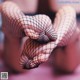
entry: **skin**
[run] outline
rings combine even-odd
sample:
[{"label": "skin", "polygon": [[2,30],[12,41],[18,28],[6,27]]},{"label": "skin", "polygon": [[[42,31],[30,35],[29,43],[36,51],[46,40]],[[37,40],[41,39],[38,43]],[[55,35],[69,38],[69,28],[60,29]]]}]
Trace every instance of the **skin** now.
[{"label": "skin", "polygon": [[[20,70],[21,68],[19,64],[19,60],[21,57],[21,53],[22,55],[24,54],[20,52],[22,52],[21,50],[21,46],[22,40],[24,37],[28,37],[32,39],[36,39],[37,37],[38,42],[41,41],[41,42],[45,40],[45,38],[49,38],[55,40],[53,39],[57,37],[55,36],[54,32],[54,28],[53,30],[52,27],[51,21],[49,17],[44,15],[38,15],[31,17],[33,16],[25,16],[18,6],[15,3],[6,1],[6,2],[3,3],[1,7],[2,7],[1,10],[3,23],[2,25],[3,31],[5,35],[5,53],[4,51],[5,55],[4,54],[5,58],[5,61],[9,66],[15,70]],[[30,63],[27,65],[29,65],[29,67],[27,66],[26,70],[27,69],[30,69],[38,66],[38,64],[39,64],[46,61],[48,58],[50,50],[49,51],[44,49],[48,48],[45,46],[49,46],[51,44],[46,44],[42,45],[41,49],[40,46],[40,45],[36,48],[40,48],[38,53],[37,50],[35,54],[38,54],[34,56],[36,57],[32,56],[33,60],[31,61],[30,59],[28,60],[29,62],[26,63],[26,64],[28,63]],[[38,25],[34,26],[33,23],[34,25],[34,20],[36,22],[36,19],[38,23],[36,24],[40,24],[40,27],[39,25],[37,26]],[[26,19],[30,19],[28,18],[32,18],[31,21],[32,20],[31,22],[26,21],[28,20]],[[31,53],[29,54],[28,52],[28,56],[34,55]],[[25,63],[25,62],[24,61],[28,61],[24,59],[23,63],[24,65]],[[36,58],[40,61],[37,62],[36,60],[35,62]],[[25,46],[28,47],[27,44],[28,44],[27,42]],[[43,31],[44,35],[39,33],[42,33]],[[38,43],[35,43],[35,47],[36,45]],[[10,7],[8,6],[13,5]],[[27,24],[29,25],[26,24],[27,22],[29,23]],[[50,39],[46,40],[47,41]],[[42,54],[43,51],[43,56]],[[46,60],[44,59],[47,58]],[[13,60],[8,60],[11,59]],[[14,7],[14,11],[13,9]],[[24,20],[25,18],[26,20]],[[30,23],[32,22],[32,24]],[[10,29],[10,33],[9,31]],[[25,36],[24,34],[25,32]],[[7,28],[8,27],[10,28]],[[26,55],[26,52],[25,53]],[[47,54],[44,54],[45,53]]]},{"label": "skin", "polygon": [[[78,51],[79,49],[77,48],[78,47],[78,43],[77,42],[78,42],[78,37],[80,33],[79,29],[76,27],[77,25],[76,25],[76,13],[75,13],[75,10],[71,7],[70,6],[67,6],[67,7],[66,6],[59,10],[56,16],[53,26],[55,27],[55,30],[56,30],[58,37],[57,40],[55,41],[55,44],[57,44],[57,48],[54,50],[54,46],[52,44],[54,43],[49,43],[48,46],[49,47],[48,50],[49,50],[49,48],[50,48],[50,50],[48,53],[50,55],[51,49],[53,50],[53,53],[52,54],[55,54],[55,57],[52,58],[54,62],[54,64],[57,68],[60,68],[60,70],[62,69],[63,70],[67,72],[68,71],[68,72],[71,72],[75,70],[75,68],[78,66],[78,55],[77,54],[78,54]],[[47,59],[45,60],[46,57],[46,55],[45,55],[45,57],[42,58],[42,59],[38,60],[39,58],[38,56],[39,56],[39,54],[41,54],[41,51],[38,51],[38,53],[34,53],[37,54],[37,56],[38,57],[36,61],[36,63],[35,62],[34,58],[33,61],[30,63],[28,65],[32,63],[36,64],[40,62],[46,62],[48,60],[49,56],[47,57]],[[25,53],[29,56],[31,55],[31,52],[29,51],[27,46],[29,46],[29,45],[24,46],[27,48],[23,48],[26,49],[26,50],[24,50],[24,53]],[[46,54],[46,50],[47,50],[47,48],[46,45],[44,45],[45,46],[45,49],[44,48],[42,52],[44,51],[45,53]],[[49,44],[52,45],[52,48],[49,47]],[[25,52],[27,50],[28,51],[28,55],[27,52]],[[44,59],[45,61],[41,61],[42,60]],[[39,46],[36,47],[41,48]],[[42,53],[42,55],[44,55],[44,53]],[[32,65],[30,69],[32,69]],[[28,66],[26,66],[28,68]],[[35,66],[35,68],[37,67]],[[69,9],[67,10],[67,9]],[[62,34],[64,34],[62,35]],[[63,54],[63,53],[65,53]],[[65,54],[67,54],[65,55]],[[38,61],[40,61],[38,62]],[[65,63],[67,63],[65,64]],[[70,16],[69,15],[70,15]],[[43,47],[43,46],[42,47]],[[35,49],[34,50],[35,50]],[[30,55],[29,54],[30,54]],[[27,60],[26,60],[27,61]],[[24,62],[24,61],[23,61]],[[34,67],[33,68],[34,68]]]},{"label": "skin", "polygon": [[[53,58],[54,59],[54,66],[57,66],[57,68],[64,70],[64,71],[72,72],[78,66],[78,55],[77,54],[79,53],[77,52],[77,47],[76,47],[77,46],[77,42],[78,42],[78,34],[73,37],[70,39],[70,42],[68,43],[68,45],[65,46],[65,47],[58,47],[55,49],[53,54],[56,53],[54,58]],[[19,41],[16,40],[16,41],[15,40],[13,41],[13,40],[11,40],[11,43],[10,42],[8,43],[8,42],[6,42],[6,45],[9,45],[9,43],[11,44],[13,44],[14,41],[16,44],[19,43],[18,45],[20,44]],[[12,63],[12,65],[11,65],[12,67],[15,65],[16,62],[15,61],[13,61],[14,63]],[[14,50],[16,52],[17,55],[17,51],[15,47]],[[10,46],[7,50],[7,51],[9,51],[9,48],[11,48]],[[78,32],[79,33],[79,31],[77,29],[76,32]],[[10,54],[9,52],[6,52]],[[7,57],[7,60],[8,60],[8,57]],[[19,62],[18,60],[15,60]],[[64,55],[63,53],[65,53]],[[18,54],[20,56],[20,54]],[[17,67],[18,70],[18,67]],[[9,38],[9,36],[8,37]],[[14,52],[13,53],[14,54]],[[18,46],[19,47],[19,46]],[[7,47],[6,47],[7,48]],[[12,47],[13,48],[13,47]],[[18,48],[17,48],[18,49]],[[72,49],[72,50],[71,50]],[[6,51],[6,50],[5,50]],[[16,51],[15,50],[16,50]],[[18,52],[19,53],[19,52]],[[10,56],[11,57],[11,56]],[[12,56],[13,57],[13,56]],[[17,59],[17,58],[16,59]],[[18,58],[19,59],[19,58]],[[44,62],[44,61],[43,61]],[[10,62],[11,63],[11,62]],[[15,67],[16,68],[16,67]]]},{"label": "skin", "polygon": [[36,13],[37,10],[38,0],[32,0],[34,1],[30,0],[23,0],[25,1],[21,0],[3,0],[6,1],[12,1],[16,3],[24,13],[29,14],[29,13],[33,14]]},{"label": "skin", "polygon": [[80,32],[78,28],[76,32],[77,32],[77,35],[74,34],[75,36],[71,38],[70,42],[67,46],[63,47],[57,47],[54,51],[53,53],[55,54],[53,59],[54,65],[56,70],[60,70],[66,72],[72,72],[76,69],[80,62],[79,58],[80,54],[79,56],[80,50],[79,46],[80,42],[80,38],[79,40],[80,34]]},{"label": "skin", "polygon": [[[53,54],[54,52],[53,56],[54,54],[54,58],[52,57],[53,62],[56,70],[60,70],[66,72],[73,72],[80,63],[80,58],[79,60],[80,54],[80,45],[79,47],[80,43],[80,31],[78,28],[77,30],[77,34],[74,38],[73,40],[73,38],[69,40],[72,41],[67,45],[63,47],[58,47],[54,50]],[[51,0],[49,1],[51,9],[53,12],[57,11],[59,4],[56,3],[56,0]],[[80,9],[76,8],[77,13],[80,11],[78,10]]]}]

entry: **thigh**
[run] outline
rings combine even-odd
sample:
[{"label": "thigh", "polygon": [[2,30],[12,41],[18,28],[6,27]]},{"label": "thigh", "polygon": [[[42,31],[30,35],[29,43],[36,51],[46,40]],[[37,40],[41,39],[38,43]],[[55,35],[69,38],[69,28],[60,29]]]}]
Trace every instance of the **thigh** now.
[{"label": "thigh", "polygon": [[[64,71],[66,71],[70,72],[74,71],[79,64],[79,60],[80,50],[80,46],[79,42],[80,44],[79,35],[77,35],[75,36],[74,37],[70,39],[70,41],[68,45],[63,47],[58,47],[53,51],[54,57],[53,58],[53,62],[55,67]],[[79,32],[79,34],[80,34],[80,33]]]},{"label": "thigh", "polygon": [[24,71],[20,65],[19,62],[21,55],[21,44],[19,39],[15,39],[13,38],[11,39],[5,35],[4,47],[4,51],[3,55],[5,64],[12,70],[13,70],[17,72],[24,72]]}]

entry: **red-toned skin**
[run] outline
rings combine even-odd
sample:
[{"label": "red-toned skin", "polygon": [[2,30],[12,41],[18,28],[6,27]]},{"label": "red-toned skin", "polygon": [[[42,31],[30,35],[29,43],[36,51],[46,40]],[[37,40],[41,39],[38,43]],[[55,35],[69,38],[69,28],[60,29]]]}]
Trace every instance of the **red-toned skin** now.
[{"label": "red-toned skin", "polygon": [[[53,53],[55,54],[52,60],[53,60],[54,66],[57,66],[54,68],[61,70],[62,72],[62,70],[66,72],[73,72],[80,63],[80,58],[79,60],[80,56],[80,30],[78,27],[77,34],[77,35],[71,39],[69,40],[71,41],[69,45],[68,43],[67,47],[66,45],[65,48],[61,47],[57,47],[54,51]],[[49,0],[51,9],[53,12],[57,11],[59,8],[63,6],[64,5],[59,5],[59,3],[55,2],[60,0]],[[80,11],[78,7],[80,6],[79,4],[77,4],[71,3],[73,4],[68,4],[68,5],[72,5],[76,10],[77,13],[80,13]],[[75,0],[72,0],[73,3]],[[67,5],[66,3],[63,4]],[[76,33],[75,31],[74,35]],[[65,0],[63,0],[61,0],[63,1]],[[77,26],[79,26],[78,24]],[[66,0],[67,1],[69,0]]]},{"label": "red-toned skin", "polygon": [[[75,35],[74,40],[72,36],[72,38],[67,46],[64,47],[66,48],[62,50],[61,46],[60,48],[56,48],[56,50],[52,53],[56,53],[54,58],[55,60],[55,65],[61,69],[63,69],[65,71],[73,71],[75,68],[76,66],[77,68],[78,62],[77,58],[78,60],[77,56],[76,58],[77,54],[74,54],[79,50],[77,50],[75,45],[77,45],[76,40],[78,40],[78,35],[79,34]],[[64,52],[66,55],[66,56],[63,54]],[[74,63],[75,64],[72,63],[73,61]],[[59,53],[60,55],[57,54]],[[72,47],[72,51],[71,49]],[[78,32],[78,31],[77,30],[77,32]],[[15,43],[16,43],[16,42],[15,41]],[[18,43],[19,43],[19,42],[18,41]],[[14,46],[13,47],[14,49]],[[16,50],[16,49],[15,48],[15,50]],[[74,51],[73,52],[73,50],[74,50]],[[59,51],[60,52],[58,52],[58,51]],[[72,55],[72,53],[73,53],[73,54]],[[58,56],[59,56],[59,57],[58,58]],[[63,63],[63,61],[64,61],[64,62]],[[65,63],[67,64],[64,64]]]},{"label": "red-toned skin", "polygon": [[[80,40],[79,35],[80,37],[80,31],[77,31],[78,34],[77,35],[70,39],[72,40],[69,40],[73,42],[70,42],[71,43],[66,46],[62,47],[58,47],[54,50],[53,54],[54,52],[54,57],[52,57],[52,60],[55,67],[53,67],[57,70],[63,71],[66,72],[71,72],[75,71],[75,70],[78,66],[80,62],[80,58],[79,60],[80,54]],[[73,34],[75,35],[75,33]]]}]

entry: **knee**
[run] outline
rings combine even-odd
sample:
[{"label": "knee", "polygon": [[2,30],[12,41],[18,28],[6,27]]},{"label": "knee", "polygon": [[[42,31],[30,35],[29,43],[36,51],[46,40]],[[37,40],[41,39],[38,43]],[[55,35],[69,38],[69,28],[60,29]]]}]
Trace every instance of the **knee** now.
[{"label": "knee", "polygon": [[59,48],[59,50],[58,48],[56,52],[55,50],[54,60],[53,58],[54,64],[54,66],[55,70],[59,71],[66,72],[70,73],[75,71],[75,70],[79,64],[78,59],[77,55],[78,57],[78,55],[74,53],[75,54],[71,53],[64,53],[64,51]]}]

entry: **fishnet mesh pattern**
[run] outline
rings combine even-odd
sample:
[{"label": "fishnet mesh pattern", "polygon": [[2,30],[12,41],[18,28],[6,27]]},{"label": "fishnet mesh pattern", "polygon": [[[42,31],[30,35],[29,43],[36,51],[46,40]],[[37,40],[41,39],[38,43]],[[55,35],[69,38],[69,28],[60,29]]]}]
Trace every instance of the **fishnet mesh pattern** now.
[{"label": "fishnet mesh pattern", "polygon": [[[24,31],[25,35],[26,35],[33,39],[35,39],[37,34],[37,36],[40,35],[41,32],[44,32],[50,39],[54,40],[56,38],[56,34],[55,33],[53,28],[52,30],[52,26],[50,18],[48,16],[44,15],[29,16],[25,16],[19,8],[15,3],[11,2],[7,1],[9,2],[4,2],[2,6],[2,10],[1,13],[2,11],[3,23],[3,29],[6,30],[7,28],[8,31],[6,32],[10,32],[14,37],[14,33],[16,37],[23,37],[24,36],[23,33]],[[51,33],[50,31],[51,29]]]},{"label": "fishnet mesh pattern", "polygon": [[[4,4],[3,2],[2,9],[1,13],[2,11],[3,24],[3,28],[4,34],[7,30],[8,34],[11,34],[11,36],[22,37],[23,37],[23,33],[24,31],[25,35],[30,37],[31,38],[27,39],[24,45],[21,57],[20,58],[20,63],[22,67],[27,69],[31,69],[36,67],[43,62],[47,61],[51,53],[54,49],[55,47],[59,46],[63,46],[67,45],[71,37],[73,37],[73,33],[75,32],[76,28],[76,14],[73,8],[72,8],[68,6],[66,6],[62,8],[57,12],[55,20],[53,25],[52,27],[51,21],[48,16],[43,15],[29,16],[25,16],[15,4],[11,2],[5,2]],[[38,39],[40,35],[40,33],[44,33],[45,34],[51,39],[55,39],[57,33],[57,39],[56,41],[52,41],[45,44],[41,44],[36,41],[32,40],[33,39]],[[38,38],[35,37],[38,36]],[[53,32],[56,32],[56,34],[55,33]]]},{"label": "fishnet mesh pattern", "polygon": [[[69,42],[74,33],[76,34],[76,14],[73,8],[72,8],[68,6],[67,6],[65,7],[64,7],[58,11],[58,14],[57,12],[56,17],[53,25],[58,36],[57,35],[57,40],[55,41],[50,42],[46,44],[42,44],[44,45],[38,43],[31,40],[27,41],[29,42],[26,41],[26,45],[25,43],[23,53],[24,55],[26,52],[26,57],[27,55],[30,60],[32,57],[32,62],[30,64],[31,68],[34,66],[36,65],[34,64],[38,65],[43,62],[47,61],[51,53],[55,47],[59,46],[63,46],[68,45]],[[36,44],[36,48],[35,46]]]},{"label": "fishnet mesh pattern", "polygon": [[[63,46],[67,45],[74,32],[77,32],[76,31],[76,15],[75,11],[72,7],[68,6],[64,6],[64,7],[60,9],[56,15],[55,21],[53,25],[55,28],[56,32],[58,36],[57,37],[56,44],[59,46]],[[75,34],[76,34],[77,33],[75,33]]]},{"label": "fishnet mesh pattern", "polygon": [[[26,65],[27,63],[26,67],[27,69],[31,69],[35,67],[36,67],[43,62],[47,61],[51,52],[52,52],[53,48],[56,47],[55,43],[54,42],[50,42],[46,44],[41,44],[30,39],[28,39],[25,43],[23,49],[23,51],[21,56],[22,58],[25,54],[26,57],[23,59],[24,58],[19,59],[21,60],[20,65],[21,63],[21,67],[22,65],[23,67],[26,60]],[[32,66],[32,64],[33,64],[33,65]],[[25,59],[25,60],[24,60],[24,59]]]}]

